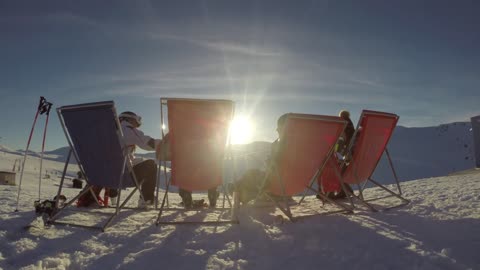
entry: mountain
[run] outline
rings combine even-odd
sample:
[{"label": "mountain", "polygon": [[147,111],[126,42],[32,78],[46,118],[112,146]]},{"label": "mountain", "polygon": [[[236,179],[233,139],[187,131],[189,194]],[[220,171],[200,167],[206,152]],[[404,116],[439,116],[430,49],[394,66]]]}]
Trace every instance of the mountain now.
[{"label": "mountain", "polygon": [[0,151],[9,153],[14,152],[15,152],[15,151],[4,145],[1,145],[0,143]]},{"label": "mountain", "polygon": [[[388,149],[392,158],[396,171],[400,180],[408,180],[446,175],[450,173],[475,167],[474,156],[473,138],[471,130],[471,123],[467,122],[454,122],[456,123],[445,124],[433,127],[409,128],[398,126],[395,130],[388,145]],[[392,179],[392,173],[388,167],[388,161],[384,155],[373,178],[384,179]]]},{"label": "mountain", "polygon": [[[53,150],[49,151],[45,151],[45,153],[44,153],[47,159],[52,160],[63,162],[65,162],[67,157],[70,150],[70,147],[66,146],[67,147],[63,147]],[[76,161],[74,157],[73,159],[73,155],[70,160],[70,163],[72,163],[76,164]]]},{"label": "mountain", "polygon": [[68,155],[70,148],[71,147],[66,146],[53,150],[49,151],[45,151],[45,154],[51,155],[66,156]]}]

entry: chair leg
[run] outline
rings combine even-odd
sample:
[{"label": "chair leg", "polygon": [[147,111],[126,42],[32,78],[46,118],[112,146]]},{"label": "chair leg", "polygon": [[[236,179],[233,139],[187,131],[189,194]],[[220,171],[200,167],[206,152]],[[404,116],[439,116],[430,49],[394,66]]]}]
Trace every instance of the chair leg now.
[{"label": "chair leg", "polygon": [[[280,204],[277,200],[272,197],[267,193],[265,193],[268,198],[276,205],[276,207],[280,209],[282,213],[284,213],[290,220],[290,221],[294,222],[295,221],[293,215],[292,215],[287,203],[285,208],[282,206]],[[288,209],[285,209],[286,208]]]},{"label": "chair leg", "polygon": [[364,200],[363,195],[363,193],[359,193],[361,194],[358,196],[348,191],[346,191],[349,196],[353,196],[352,197],[357,199],[368,208],[373,212],[378,212],[378,209],[377,209],[370,204]]},{"label": "chair leg", "polygon": [[355,198],[355,194],[354,194],[352,189],[352,192],[350,186],[348,190],[346,187],[346,185],[349,185],[342,182],[341,185],[342,191],[345,193],[348,200],[353,210],[355,207],[354,203],[352,199],[353,198]]},{"label": "chair leg", "polygon": [[128,202],[138,189],[138,187],[135,187],[134,189],[124,201],[120,206],[120,208],[123,208]]},{"label": "chair leg", "polygon": [[334,168],[336,169],[334,171],[336,175],[340,182],[340,185],[342,190],[346,195],[349,201],[352,208],[353,210],[355,207],[353,201],[351,197],[352,196],[354,196],[354,194],[349,191],[346,190],[345,185],[346,185],[340,172],[338,168]]},{"label": "chair leg", "polygon": [[169,190],[170,182],[170,178],[167,182],[166,188],[164,196],[162,200],[162,203],[160,207],[159,213],[158,215],[155,223],[157,227],[160,223],[160,220],[163,213],[164,208],[167,198]]},{"label": "chair leg", "polygon": [[[353,205],[352,208],[348,208],[348,207],[334,200],[333,200],[327,196],[321,193],[316,193],[323,199],[322,201],[324,205],[324,201],[328,201],[328,202],[337,206],[341,208],[350,213],[353,213]],[[312,188],[309,189],[313,191],[317,192]]]},{"label": "chair leg", "polygon": [[307,188],[303,193],[301,198],[298,203],[299,204],[301,204],[304,200],[307,194],[308,189],[311,189],[311,185],[309,186],[307,186]]},{"label": "chair leg", "polygon": [[[297,205],[299,205],[303,202],[307,194],[308,190],[312,190],[311,189],[315,181],[319,176],[320,178],[320,172],[324,170],[322,169],[326,166],[324,165],[323,164],[322,168],[317,170],[312,178],[309,183],[309,184],[303,193],[301,198]],[[317,193],[316,190],[315,193]],[[320,187],[319,188],[320,190]]]},{"label": "chair leg", "polygon": [[356,184],[359,191],[359,198],[363,199],[362,200],[364,199],[363,194],[363,188],[360,184]]},{"label": "chair leg", "polygon": [[63,172],[62,174],[60,183],[56,198],[55,203],[55,209],[58,208],[59,199],[61,194],[65,178],[66,173],[70,160],[73,151],[71,147],[70,149],[65,163]]},{"label": "chair leg", "polygon": [[232,207],[232,203],[230,199],[230,197],[227,192],[225,185],[222,184],[222,188],[221,188],[224,195],[224,200],[222,208],[223,207],[224,209],[225,199],[226,197],[228,204],[231,209]]},{"label": "chair leg", "polygon": [[400,195],[402,195],[402,191],[400,185],[396,172],[394,168],[393,163],[390,156],[389,152],[387,148],[385,148],[385,152],[387,156],[387,158],[389,162],[389,164],[392,170],[392,172],[396,181],[397,187]]},{"label": "chair leg", "polygon": [[[276,170],[277,176],[280,182],[282,189],[282,193],[284,204],[285,204],[286,210],[288,213],[287,215],[292,222],[294,221],[293,216],[291,212],[290,207],[288,203],[286,192],[286,190],[285,183],[281,177],[278,172],[278,170]],[[318,171],[317,172],[318,174]]]},{"label": "chair leg", "polygon": [[[105,230],[110,224],[117,215],[118,217],[118,215],[120,211],[128,202],[131,198],[136,192],[138,190],[138,186],[137,185],[131,193],[127,196],[121,205],[120,206],[118,202],[116,208],[116,209],[114,214],[109,218],[102,228],[103,233]],[[119,190],[118,197],[118,201],[119,203],[120,202],[121,196],[121,190]]]},{"label": "chair leg", "polygon": [[[79,224],[64,222],[55,220],[60,211],[64,209],[66,207],[71,204],[82,195],[86,193],[91,186],[87,186],[82,192],[70,201],[50,218],[47,222],[49,224],[67,225],[71,226],[78,227],[93,229],[99,229],[103,232],[105,232],[106,228],[109,226],[116,216],[118,216],[120,211],[137,190],[138,189],[134,189],[127,197],[121,205],[117,204],[115,212],[110,216],[103,226],[91,226]],[[120,190],[118,196],[120,201],[121,195],[121,190]]]},{"label": "chair leg", "polygon": [[106,228],[110,225],[114,218],[118,215],[118,211],[115,211],[113,215],[111,216],[110,217],[107,221],[102,227],[101,229],[103,233],[104,231],[105,233]]},{"label": "chair leg", "polygon": [[400,195],[392,191],[379,183],[374,180],[370,178],[368,180],[372,182],[372,183],[386,191],[392,195],[396,197],[406,203],[408,203],[411,201],[407,199],[406,199]]}]

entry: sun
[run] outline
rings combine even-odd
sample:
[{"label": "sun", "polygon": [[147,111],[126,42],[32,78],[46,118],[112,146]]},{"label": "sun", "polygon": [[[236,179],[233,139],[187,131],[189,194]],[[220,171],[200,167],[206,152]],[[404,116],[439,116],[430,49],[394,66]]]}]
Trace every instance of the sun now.
[{"label": "sun", "polygon": [[248,117],[242,116],[235,116],[230,125],[230,130],[229,128],[231,143],[234,144],[244,144],[250,142],[252,138],[253,134],[253,128],[254,130],[253,124]]}]

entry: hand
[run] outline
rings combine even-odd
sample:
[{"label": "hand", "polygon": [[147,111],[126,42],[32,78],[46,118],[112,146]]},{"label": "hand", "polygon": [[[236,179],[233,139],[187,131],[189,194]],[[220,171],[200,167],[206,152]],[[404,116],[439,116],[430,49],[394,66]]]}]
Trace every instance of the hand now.
[{"label": "hand", "polygon": [[169,136],[170,135],[166,134],[161,142],[156,145],[156,150],[155,148],[157,160],[163,160],[167,161],[171,159],[170,156],[170,149]]},{"label": "hand", "polygon": [[161,139],[157,139],[156,147],[155,151],[158,153],[159,150],[160,152],[162,148],[165,147],[166,144],[169,144],[169,133],[167,133],[167,134],[163,136],[163,140]]},{"label": "hand", "polygon": [[163,142],[168,143],[170,139],[169,137],[170,137],[169,133],[168,133],[166,134],[165,134],[163,138]]}]

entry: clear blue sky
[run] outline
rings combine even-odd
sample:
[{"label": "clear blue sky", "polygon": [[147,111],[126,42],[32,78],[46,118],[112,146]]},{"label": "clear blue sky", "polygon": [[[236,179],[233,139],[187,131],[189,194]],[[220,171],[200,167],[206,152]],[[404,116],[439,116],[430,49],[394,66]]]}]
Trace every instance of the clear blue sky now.
[{"label": "clear blue sky", "polygon": [[[159,97],[227,98],[235,100],[237,113],[251,115],[256,127],[253,140],[273,140],[275,136],[275,122],[277,117],[286,112],[297,112],[321,114],[335,114],[341,109],[350,109],[354,122],[363,108],[399,113],[401,126],[426,126],[455,121],[467,121],[471,116],[480,114],[480,15],[480,1],[321,1],[76,1],[2,1],[0,8],[0,142],[15,149],[24,148],[36,109],[39,95],[43,95],[57,106],[114,99],[119,111],[132,110],[144,116],[144,132],[159,137],[160,116]],[[55,112],[49,126],[47,150],[67,145]],[[43,117],[32,148],[39,150]]]}]

